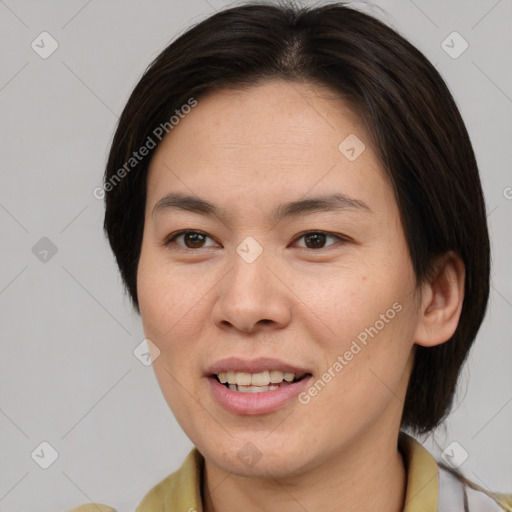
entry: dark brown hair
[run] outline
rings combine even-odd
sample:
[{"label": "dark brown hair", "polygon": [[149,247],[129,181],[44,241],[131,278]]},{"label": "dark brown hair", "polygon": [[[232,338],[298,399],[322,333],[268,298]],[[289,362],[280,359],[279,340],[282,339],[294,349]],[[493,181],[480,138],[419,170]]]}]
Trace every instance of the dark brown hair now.
[{"label": "dark brown hair", "polygon": [[351,103],[361,117],[393,186],[418,284],[427,279],[436,257],[451,250],[461,257],[466,269],[464,302],[458,327],[450,341],[431,348],[418,346],[403,412],[402,425],[420,433],[428,432],[442,421],[451,408],[459,372],[483,320],[489,295],[490,254],[485,205],[475,156],[464,124],[451,93],[437,71],[422,53],[395,31],[373,17],[338,2],[314,8],[283,4],[248,3],[216,13],[189,29],[163,50],[147,69],[133,91],[119,120],[105,171],[106,210],[104,227],[119,267],[124,284],[139,314],[136,283],[144,222],[147,171],[154,149],[131,170],[125,165],[137,150],[146,144],[158,126],[169,126],[170,117],[193,97],[199,101],[202,94],[229,86],[250,87],[267,80],[283,79],[325,85]]}]

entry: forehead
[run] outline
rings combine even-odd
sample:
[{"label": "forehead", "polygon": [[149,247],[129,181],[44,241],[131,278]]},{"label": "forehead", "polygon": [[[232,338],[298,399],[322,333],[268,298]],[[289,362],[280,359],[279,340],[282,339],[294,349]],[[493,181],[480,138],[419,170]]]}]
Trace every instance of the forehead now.
[{"label": "forehead", "polygon": [[244,200],[262,206],[280,202],[286,198],[293,199],[336,191],[366,202],[373,196],[373,203],[392,200],[388,179],[377,158],[363,124],[350,105],[328,88],[310,84],[280,81],[274,81],[243,89],[228,88],[199,97],[197,106],[178,123],[159,145],[149,167],[147,208],[152,207],[166,193],[176,191],[211,198],[213,202],[233,204]]}]

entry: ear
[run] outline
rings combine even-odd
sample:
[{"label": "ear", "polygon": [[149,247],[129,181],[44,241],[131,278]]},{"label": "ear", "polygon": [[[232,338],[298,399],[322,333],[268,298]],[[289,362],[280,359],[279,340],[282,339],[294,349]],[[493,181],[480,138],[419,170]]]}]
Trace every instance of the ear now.
[{"label": "ear", "polygon": [[443,343],[452,337],[458,325],[463,303],[465,286],[465,266],[461,258],[452,251],[439,257],[435,263],[433,275],[422,287],[420,316],[414,339],[415,344],[427,347],[435,346]]}]

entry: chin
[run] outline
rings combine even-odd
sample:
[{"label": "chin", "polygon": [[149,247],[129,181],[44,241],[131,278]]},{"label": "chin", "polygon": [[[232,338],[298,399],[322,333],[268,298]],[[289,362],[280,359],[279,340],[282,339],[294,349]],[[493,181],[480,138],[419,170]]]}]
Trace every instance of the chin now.
[{"label": "chin", "polygon": [[260,437],[254,437],[253,441],[240,439],[233,439],[228,436],[225,444],[209,445],[205,451],[197,445],[198,449],[210,463],[222,469],[223,471],[246,477],[263,478],[285,478],[297,476],[316,467],[314,454],[306,453],[304,449],[305,442],[292,443],[288,440],[282,440],[277,437],[273,442],[265,438],[269,433],[265,433]]}]

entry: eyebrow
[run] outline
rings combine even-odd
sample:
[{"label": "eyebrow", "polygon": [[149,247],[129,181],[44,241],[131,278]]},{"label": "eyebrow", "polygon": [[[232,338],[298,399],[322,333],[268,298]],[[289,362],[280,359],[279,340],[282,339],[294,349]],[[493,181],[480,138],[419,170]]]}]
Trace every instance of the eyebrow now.
[{"label": "eyebrow", "polygon": [[[316,212],[348,210],[367,212],[373,213],[367,204],[360,200],[352,198],[344,194],[337,193],[333,194],[320,196],[284,203],[273,209],[271,213],[271,218],[277,221],[290,217],[296,217]],[[219,218],[225,218],[229,216],[227,210],[219,207],[201,198],[180,193],[173,192],[166,195],[159,200],[152,209],[152,216],[171,210],[178,210],[189,211],[198,214],[208,216],[215,216]]]}]

